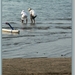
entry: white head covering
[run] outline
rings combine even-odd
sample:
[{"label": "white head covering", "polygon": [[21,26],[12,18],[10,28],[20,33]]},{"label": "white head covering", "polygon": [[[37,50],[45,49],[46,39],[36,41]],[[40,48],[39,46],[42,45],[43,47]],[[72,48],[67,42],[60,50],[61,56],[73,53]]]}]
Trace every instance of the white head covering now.
[{"label": "white head covering", "polygon": [[32,8],[28,8],[29,12],[31,9]]}]

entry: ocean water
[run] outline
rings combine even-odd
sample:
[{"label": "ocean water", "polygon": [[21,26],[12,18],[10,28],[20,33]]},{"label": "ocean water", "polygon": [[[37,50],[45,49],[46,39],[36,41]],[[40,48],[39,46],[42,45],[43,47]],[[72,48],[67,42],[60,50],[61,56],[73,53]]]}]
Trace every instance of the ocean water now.
[{"label": "ocean water", "polygon": [[[27,58],[44,57],[59,57],[64,56],[61,54],[65,54],[64,57],[71,57],[72,50],[71,47],[72,30],[72,4],[71,0],[3,0],[2,3],[2,28],[9,29],[7,28],[11,29],[10,28],[9,26],[5,24],[5,22],[9,22],[14,28],[20,30],[20,33],[18,34],[8,33],[2,32],[2,58],[19,58],[17,57]],[[30,7],[35,10],[37,15],[36,19],[36,23],[35,24],[31,24],[28,10],[29,6]],[[20,14],[22,10],[25,10],[28,16],[28,23],[26,24],[24,23],[23,25],[21,22],[21,14]],[[60,45],[60,47],[58,43],[62,44]],[[64,43],[65,41],[66,38],[66,43]],[[48,45],[49,43],[49,47]],[[59,42],[60,41],[62,42]]]}]

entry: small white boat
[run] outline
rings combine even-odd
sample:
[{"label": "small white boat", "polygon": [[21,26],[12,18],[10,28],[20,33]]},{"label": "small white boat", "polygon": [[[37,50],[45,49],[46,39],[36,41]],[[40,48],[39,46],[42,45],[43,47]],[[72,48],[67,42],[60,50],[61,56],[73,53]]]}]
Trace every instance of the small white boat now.
[{"label": "small white boat", "polygon": [[6,32],[13,33],[19,33],[21,31],[17,30],[7,29],[2,29],[2,32]]}]

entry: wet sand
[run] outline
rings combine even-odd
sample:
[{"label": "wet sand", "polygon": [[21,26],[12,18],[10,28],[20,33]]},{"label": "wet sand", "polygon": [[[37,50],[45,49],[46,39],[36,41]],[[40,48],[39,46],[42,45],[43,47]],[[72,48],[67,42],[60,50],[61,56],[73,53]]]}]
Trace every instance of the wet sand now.
[{"label": "wet sand", "polygon": [[3,59],[2,62],[2,75],[70,75],[72,74],[71,71],[72,73],[71,69],[71,65],[72,67],[71,62],[71,58],[14,58],[12,59]]}]

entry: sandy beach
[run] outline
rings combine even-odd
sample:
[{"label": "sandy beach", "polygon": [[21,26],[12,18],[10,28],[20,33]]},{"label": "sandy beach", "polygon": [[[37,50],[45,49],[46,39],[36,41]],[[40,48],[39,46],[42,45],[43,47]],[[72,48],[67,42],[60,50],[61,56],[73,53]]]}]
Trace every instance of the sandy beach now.
[{"label": "sandy beach", "polygon": [[72,74],[71,71],[71,58],[15,58],[11,59],[3,59],[2,62],[2,75],[71,75]]}]

